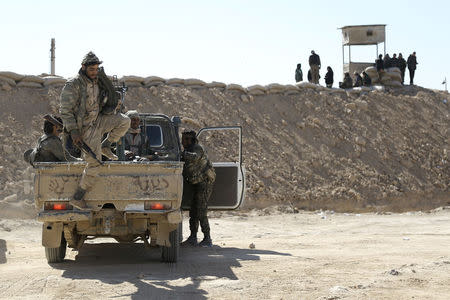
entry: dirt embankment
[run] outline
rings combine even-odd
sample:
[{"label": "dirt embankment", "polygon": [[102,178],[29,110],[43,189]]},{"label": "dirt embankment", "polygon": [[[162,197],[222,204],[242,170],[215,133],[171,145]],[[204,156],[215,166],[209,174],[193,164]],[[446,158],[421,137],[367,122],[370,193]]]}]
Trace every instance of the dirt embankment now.
[{"label": "dirt embankment", "polygon": [[[306,86],[282,88],[275,86],[260,91],[233,87],[225,88],[218,84],[214,87],[162,83],[151,87],[140,86],[130,87],[126,101],[127,109],[184,116],[186,127],[197,129],[202,126],[243,125],[243,155],[247,173],[247,207],[264,207],[271,204],[288,204],[294,209],[332,209],[336,211],[398,211],[427,209],[449,204],[450,167],[449,163],[450,125],[450,106],[442,101],[448,98],[448,94],[416,87],[408,87],[386,90],[340,91]],[[33,171],[22,159],[23,151],[32,147],[42,131],[42,117],[46,112],[57,112],[60,87],[49,86],[38,88],[14,87],[0,92],[0,141],[0,217],[19,217],[32,216]],[[210,138],[204,141],[212,156],[226,156],[235,152],[235,136],[226,141]]]}]

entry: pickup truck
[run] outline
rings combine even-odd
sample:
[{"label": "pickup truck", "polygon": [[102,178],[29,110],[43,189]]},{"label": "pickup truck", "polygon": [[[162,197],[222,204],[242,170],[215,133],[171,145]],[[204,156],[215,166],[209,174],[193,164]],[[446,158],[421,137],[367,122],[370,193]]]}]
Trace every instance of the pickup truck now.
[{"label": "pickup truck", "polygon": [[[182,178],[183,163],[180,159],[181,149],[179,134],[180,118],[174,117],[170,118],[161,114],[140,114],[142,131],[149,137],[151,151],[157,153],[157,159],[150,161],[104,161],[97,182],[85,196],[89,210],[78,210],[68,203],[74,193],[85,165],[85,162],[65,163],[35,163],[36,172],[35,181],[35,203],[39,221],[43,223],[42,232],[42,241],[48,263],[63,263],[67,246],[78,251],[86,240],[101,237],[112,237],[120,243],[144,242],[147,247],[160,247],[162,262],[176,262],[179,255],[179,247],[182,237],[182,209],[188,210],[190,206],[191,188]],[[209,210],[233,210],[239,208],[243,202],[245,194],[245,172],[242,163],[242,130],[238,125],[228,127],[211,127],[202,129],[197,133],[200,140],[203,133],[210,131],[237,131],[239,135],[238,158],[230,162],[213,162],[217,177],[209,204]],[[124,159],[123,149],[117,146],[119,157]]]}]

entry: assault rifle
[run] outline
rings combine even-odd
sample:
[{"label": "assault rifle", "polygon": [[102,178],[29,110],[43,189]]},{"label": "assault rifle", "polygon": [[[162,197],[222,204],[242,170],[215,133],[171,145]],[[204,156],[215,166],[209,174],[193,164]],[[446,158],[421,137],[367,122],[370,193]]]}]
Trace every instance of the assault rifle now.
[{"label": "assault rifle", "polygon": [[[97,157],[91,148],[82,140],[81,141],[79,144],[74,144],[75,146],[88,155],[95,159],[98,163],[103,164],[103,162],[97,158]],[[63,123],[59,122],[57,119],[52,116],[48,114],[44,116],[44,119],[48,121],[54,125],[55,126],[62,129],[63,127]]]}]

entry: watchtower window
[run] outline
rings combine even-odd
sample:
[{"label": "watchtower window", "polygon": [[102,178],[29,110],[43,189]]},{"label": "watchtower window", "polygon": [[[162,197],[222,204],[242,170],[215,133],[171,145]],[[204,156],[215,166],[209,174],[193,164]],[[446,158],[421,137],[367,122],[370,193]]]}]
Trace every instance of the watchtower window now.
[{"label": "watchtower window", "polygon": [[366,35],[369,36],[373,36],[373,30],[369,30],[371,29],[367,30]]}]

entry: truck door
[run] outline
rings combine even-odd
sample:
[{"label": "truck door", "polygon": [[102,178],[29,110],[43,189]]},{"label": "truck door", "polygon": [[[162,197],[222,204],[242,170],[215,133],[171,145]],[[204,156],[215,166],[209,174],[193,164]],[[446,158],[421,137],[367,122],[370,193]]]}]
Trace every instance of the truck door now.
[{"label": "truck door", "polygon": [[[211,127],[203,128],[198,132],[197,137],[199,141],[208,151],[208,155],[212,163],[216,173],[216,179],[213,187],[213,191],[210,199],[208,203],[208,210],[231,210],[239,208],[242,204],[245,196],[245,172],[244,167],[242,164],[242,127],[238,126],[227,126],[225,127]],[[238,132],[238,145],[233,146],[228,143],[226,148],[232,150],[237,151],[237,157],[231,161],[215,161],[211,152],[215,149],[202,138],[207,132],[220,132],[225,133],[234,132]],[[192,186],[184,181],[183,190],[183,195],[182,208],[187,211],[190,207],[190,203],[193,195],[192,190]]]}]

